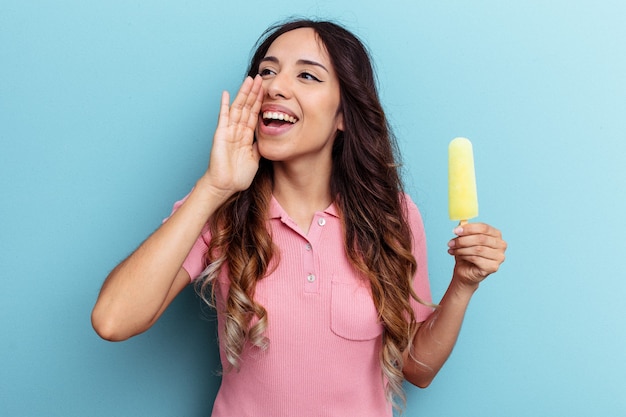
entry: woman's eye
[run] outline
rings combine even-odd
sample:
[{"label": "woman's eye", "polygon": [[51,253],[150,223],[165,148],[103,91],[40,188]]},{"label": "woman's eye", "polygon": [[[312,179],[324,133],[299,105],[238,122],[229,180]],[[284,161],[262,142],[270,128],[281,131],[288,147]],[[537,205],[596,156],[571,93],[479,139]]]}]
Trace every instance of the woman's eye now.
[{"label": "woman's eye", "polygon": [[300,76],[301,78],[312,81],[320,81],[318,78],[311,74],[307,72],[304,72],[300,74]]},{"label": "woman's eye", "polygon": [[259,70],[259,75],[264,76],[266,76],[274,74],[274,72],[268,68],[264,68]]}]

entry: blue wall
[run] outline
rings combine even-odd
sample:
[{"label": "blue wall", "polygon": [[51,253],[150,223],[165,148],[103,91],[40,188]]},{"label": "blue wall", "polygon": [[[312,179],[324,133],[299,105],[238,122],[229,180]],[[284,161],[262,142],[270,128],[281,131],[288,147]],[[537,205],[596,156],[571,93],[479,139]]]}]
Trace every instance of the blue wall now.
[{"label": "blue wall", "polygon": [[446,174],[447,142],[456,135],[469,136],[474,142],[482,220],[501,227],[510,246],[502,271],[486,281],[474,298],[456,350],[432,386],[426,390],[408,387],[408,416],[626,416],[626,322],[624,260],[626,185],[626,3],[619,1],[423,1],[385,2],[369,0],[296,2],[277,0],[267,4],[245,0],[222,2],[111,1],[105,2],[3,0],[0,11],[0,416],[207,416],[218,385],[214,323],[188,288],[151,331],[121,345],[100,341],[90,327],[89,314],[104,276],[157,226],[175,201],[187,192],[206,165],[221,89],[236,90],[254,40],[268,24],[294,14],[336,18],[362,36],[371,48],[379,71],[382,98],[403,148],[408,187],[424,214],[430,247],[429,259],[434,297],[441,297],[449,280],[452,263],[445,251],[454,224],[447,219]]}]

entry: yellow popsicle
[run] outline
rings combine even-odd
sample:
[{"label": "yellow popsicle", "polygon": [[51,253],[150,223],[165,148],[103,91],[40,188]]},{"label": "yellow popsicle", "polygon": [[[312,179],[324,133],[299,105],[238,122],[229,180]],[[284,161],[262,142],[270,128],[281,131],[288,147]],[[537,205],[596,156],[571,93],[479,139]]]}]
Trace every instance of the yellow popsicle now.
[{"label": "yellow popsicle", "polygon": [[474,165],[473,151],[471,142],[465,138],[459,137],[452,140],[449,145],[449,170],[448,174],[449,184],[449,216],[451,220],[460,220],[462,224],[466,223],[468,219],[478,216],[478,204],[476,183]]}]

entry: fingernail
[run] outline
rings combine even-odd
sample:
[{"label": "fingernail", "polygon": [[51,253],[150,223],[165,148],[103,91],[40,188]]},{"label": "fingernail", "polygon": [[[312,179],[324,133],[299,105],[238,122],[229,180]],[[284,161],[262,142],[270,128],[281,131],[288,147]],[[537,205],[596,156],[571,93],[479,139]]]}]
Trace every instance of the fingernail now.
[{"label": "fingernail", "polygon": [[453,248],[455,246],[455,242],[454,240],[450,240],[448,243],[448,247]]},{"label": "fingernail", "polygon": [[461,227],[456,227],[453,231],[454,234],[459,235],[463,232],[463,228]]}]

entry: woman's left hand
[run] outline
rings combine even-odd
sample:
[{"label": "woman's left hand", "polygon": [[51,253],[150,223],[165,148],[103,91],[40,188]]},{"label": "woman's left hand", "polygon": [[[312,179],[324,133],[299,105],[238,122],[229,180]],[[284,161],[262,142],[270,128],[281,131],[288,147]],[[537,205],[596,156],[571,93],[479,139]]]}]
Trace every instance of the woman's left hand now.
[{"label": "woman's left hand", "polygon": [[466,223],[455,228],[454,232],[457,236],[448,243],[449,249],[449,253],[454,256],[456,261],[453,279],[459,280],[459,283],[475,287],[489,275],[497,271],[502,263],[505,259],[506,243],[502,238],[501,232],[497,229],[487,224],[481,223]]}]

